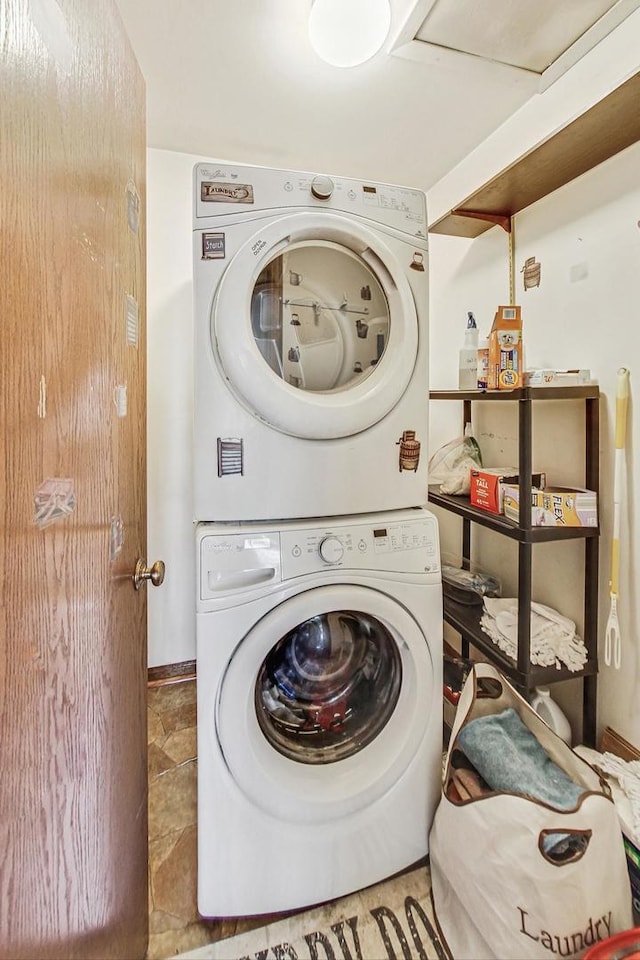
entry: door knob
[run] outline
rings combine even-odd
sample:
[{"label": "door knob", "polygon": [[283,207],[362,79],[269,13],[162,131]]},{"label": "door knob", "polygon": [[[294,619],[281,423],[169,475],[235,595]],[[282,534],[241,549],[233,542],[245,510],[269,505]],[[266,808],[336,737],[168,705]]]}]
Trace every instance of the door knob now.
[{"label": "door knob", "polygon": [[158,560],[154,562],[150,568],[147,565],[146,560],[139,558],[136,563],[135,571],[132,577],[135,589],[138,590],[146,581],[150,580],[153,586],[158,586],[163,583],[165,574],[165,565],[163,561]]}]

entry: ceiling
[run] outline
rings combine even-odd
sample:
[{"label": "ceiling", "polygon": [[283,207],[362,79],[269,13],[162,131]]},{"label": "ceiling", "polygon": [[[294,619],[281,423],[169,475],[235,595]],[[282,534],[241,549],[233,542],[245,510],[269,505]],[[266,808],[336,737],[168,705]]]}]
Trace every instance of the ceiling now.
[{"label": "ceiling", "polygon": [[579,0],[559,3],[555,0],[538,0],[534,3],[515,0],[449,0],[438,0],[420,12],[425,16],[415,35],[418,40],[531,71],[540,74],[560,57],[565,51],[617,5],[617,0]]},{"label": "ceiling", "polygon": [[311,48],[306,32],[310,0],[116,0],[147,85],[147,130],[149,146],[217,159],[354,176],[429,188],[532,96],[543,89],[640,4],[639,0],[481,0],[392,0],[392,29],[386,50],[358,68],[342,69],[323,64]]}]

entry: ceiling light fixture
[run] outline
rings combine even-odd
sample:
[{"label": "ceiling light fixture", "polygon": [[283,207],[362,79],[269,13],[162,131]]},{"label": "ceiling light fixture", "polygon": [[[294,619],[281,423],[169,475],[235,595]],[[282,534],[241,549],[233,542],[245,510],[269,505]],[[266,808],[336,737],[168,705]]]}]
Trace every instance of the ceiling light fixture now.
[{"label": "ceiling light fixture", "polygon": [[387,37],[391,22],[390,0],[313,0],[309,21],[309,35],[312,47],[321,59],[334,66],[349,67],[358,65],[370,59],[381,49]]}]

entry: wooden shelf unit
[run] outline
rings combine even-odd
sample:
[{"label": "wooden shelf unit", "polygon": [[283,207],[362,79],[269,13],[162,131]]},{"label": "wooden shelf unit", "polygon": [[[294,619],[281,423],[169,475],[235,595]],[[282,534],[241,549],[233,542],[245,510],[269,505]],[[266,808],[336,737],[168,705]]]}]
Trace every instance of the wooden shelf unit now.
[{"label": "wooden shelf unit", "polygon": [[[482,608],[460,604],[446,597],[444,601],[444,620],[461,635],[461,655],[467,657],[471,646],[478,650],[526,693],[538,685],[578,678],[583,680],[582,740],[589,746],[595,746],[596,730],[597,683],[598,551],[599,527],[536,527],[531,525],[531,512],[523,510],[518,525],[507,519],[472,506],[468,497],[443,495],[434,487],[429,487],[429,502],[462,517],[462,566],[469,569],[471,558],[471,529],[476,523],[518,542],[518,616],[517,659],[513,660],[501,651],[484,632],[480,624]],[[587,650],[587,661],[582,671],[572,672],[568,668],[542,667],[530,663],[530,610],[532,598],[532,552],[536,543],[582,539],[584,543],[584,607],[582,636]],[[599,493],[599,387],[590,385],[581,387],[545,388],[526,388],[510,391],[482,391],[436,390],[430,392],[430,400],[455,400],[463,402],[463,425],[471,422],[471,407],[474,402],[518,402],[518,445],[519,503],[528,504],[531,500],[533,406],[536,400],[562,400],[583,401],[585,409],[585,445],[584,486]]]},{"label": "wooden shelf unit", "polygon": [[499,223],[506,227],[512,217],[523,209],[640,140],[640,73],[636,73],[578,117],[540,143],[465,199],[454,209],[429,226],[429,233],[475,238]]}]

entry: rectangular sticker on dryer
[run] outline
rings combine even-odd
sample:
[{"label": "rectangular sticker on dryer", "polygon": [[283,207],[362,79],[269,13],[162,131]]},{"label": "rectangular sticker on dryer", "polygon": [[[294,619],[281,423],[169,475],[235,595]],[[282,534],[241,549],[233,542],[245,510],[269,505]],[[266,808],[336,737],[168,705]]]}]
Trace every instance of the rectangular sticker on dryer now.
[{"label": "rectangular sticker on dryer", "polygon": [[244,470],[243,441],[237,438],[217,438],[217,447],[218,475],[220,477],[231,475],[243,475]]},{"label": "rectangular sticker on dryer", "polygon": [[228,183],[213,181],[201,181],[201,201],[206,202],[238,203],[253,204],[254,200],[253,186],[248,184]]},{"label": "rectangular sticker on dryer", "polygon": [[226,255],[225,246],[225,232],[206,232],[202,234],[202,259],[224,259]]}]

